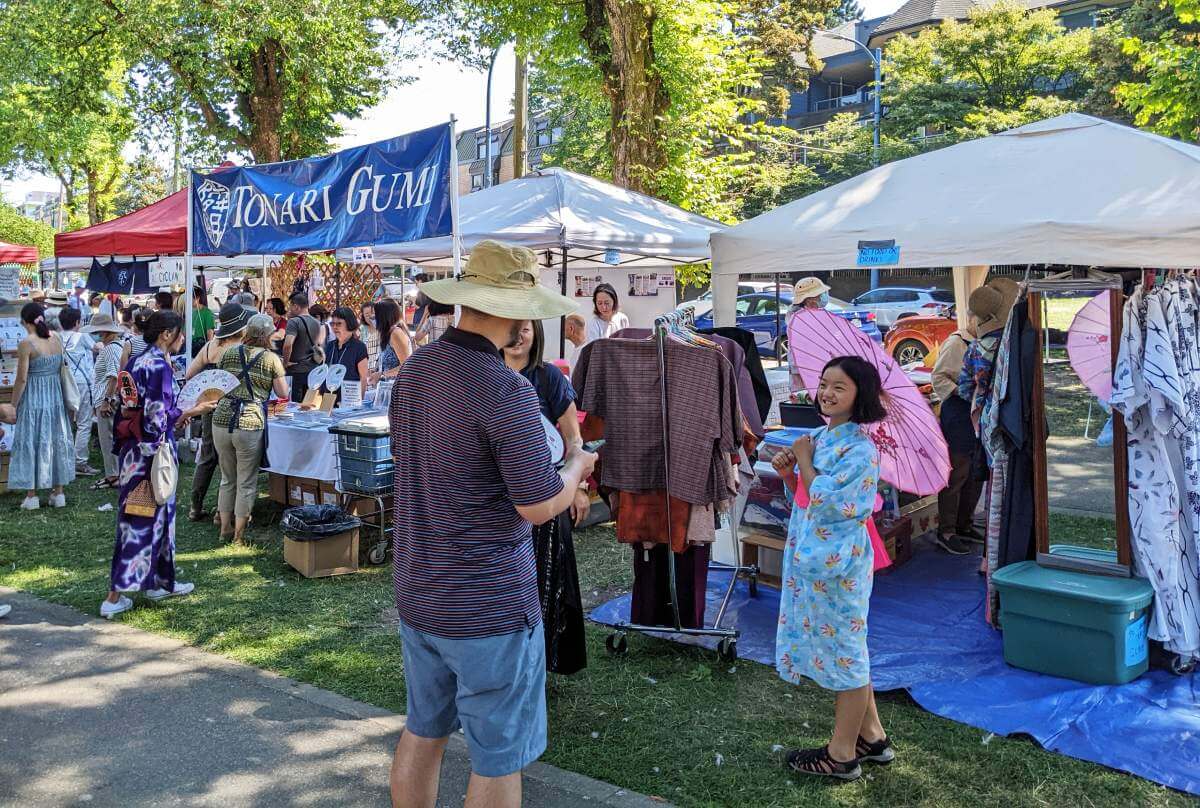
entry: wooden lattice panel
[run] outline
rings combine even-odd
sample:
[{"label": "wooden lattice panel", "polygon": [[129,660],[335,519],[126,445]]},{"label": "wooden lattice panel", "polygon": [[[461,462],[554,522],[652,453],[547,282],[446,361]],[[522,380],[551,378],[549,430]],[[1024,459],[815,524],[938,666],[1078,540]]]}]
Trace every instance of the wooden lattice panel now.
[{"label": "wooden lattice panel", "polygon": [[[357,312],[360,305],[372,301],[381,281],[381,268],[376,264],[352,264],[343,262],[317,263],[310,261],[302,262],[291,256],[286,256],[282,262],[273,262],[267,269],[269,284],[268,297],[279,297],[285,300],[295,291],[300,280],[312,303],[319,303],[331,311],[338,306],[348,306]],[[314,275],[320,273],[321,289],[312,289]]]}]

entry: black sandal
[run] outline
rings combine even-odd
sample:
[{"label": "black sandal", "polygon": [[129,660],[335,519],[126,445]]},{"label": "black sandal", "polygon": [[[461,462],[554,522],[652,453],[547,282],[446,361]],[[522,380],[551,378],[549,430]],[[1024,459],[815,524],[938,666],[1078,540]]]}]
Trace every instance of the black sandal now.
[{"label": "black sandal", "polygon": [[102,478],[89,486],[90,490],[100,490],[117,488],[119,480],[115,479]]},{"label": "black sandal", "polygon": [[845,781],[852,781],[858,779],[862,774],[858,759],[847,762],[841,762],[832,758],[827,746],[822,748],[790,751],[786,757],[787,766],[794,772],[809,775],[829,777]]},{"label": "black sandal", "polygon": [[869,742],[859,735],[856,746],[856,754],[860,762],[864,761],[883,765],[887,765],[894,761],[895,753],[890,739],[886,737],[876,742]]}]

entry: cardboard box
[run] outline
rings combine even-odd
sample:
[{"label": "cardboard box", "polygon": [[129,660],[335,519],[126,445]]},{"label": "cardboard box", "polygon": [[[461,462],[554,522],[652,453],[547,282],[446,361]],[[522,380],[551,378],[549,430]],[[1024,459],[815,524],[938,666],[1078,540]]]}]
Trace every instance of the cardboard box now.
[{"label": "cardboard box", "polygon": [[271,501],[284,505],[288,505],[288,479],[286,475],[268,472],[268,496]]},{"label": "cardboard box", "polygon": [[322,481],[318,481],[318,503],[324,505],[332,505],[336,506],[340,504],[341,496],[332,482]]},{"label": "cardboard box", "polygon": [[912,524],[911,539],[919,538],[936,530],[939,526],[938,511],[938,496],[934,494],[903,505],[900,509],[900,515],[909,518]]},{"label": "cardboard box", "polygon": [[300,505],[314,505],[318,504],[319,498],[319,490],[317,481],[313,480],[303,480],[300,484]]},{"label": "cardboard box", "polygon": [[[350,499],[346,506],[346,510],[350,514],[361,518],[365,524],[378,527],[380,523],[378,511],[380,506],[376,500],[366,497],[355,497]],[[384,497],[384,506],[390,520],[393,504],[393,496]]]},{"label": "cardboard box", "polygon": [[286,505],[291,506],[298,506],[302,504],[302,488],[304,481],[302,478],[290,477],[286,477]]},{"label": "cardboard box", "polygon": [[358,562],[359,552],[359,530],[356,529],[315,541],[297,541],[284,537],[284,558],[286,562],[304,576],[309,578],[330,576],[357,572],[359,568]]},{"label": "cardboard box", "polygon": [[894,520],[880,519],[877,523],[877,529],[892,561],[892,565],[879,572],[885,573],[908,562],[912,556],[912,523],[908,517],[901,517]]}]

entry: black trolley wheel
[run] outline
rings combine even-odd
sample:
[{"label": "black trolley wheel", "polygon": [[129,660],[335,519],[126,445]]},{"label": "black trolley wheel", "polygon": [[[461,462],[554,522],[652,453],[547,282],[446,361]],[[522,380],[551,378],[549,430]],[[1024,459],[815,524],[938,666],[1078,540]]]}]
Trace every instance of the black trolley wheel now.
[{"label": "black trolley wheel", "polygon": [[610,654],[619,656],[627,654],[628,649],[628,644],[625,632],[612,632],[606,637],[605,644],[606,648]]},{"label": "black trolley wheel", "polygon": [[731,663],[737,661],[737,645],[736,640],[729,638],[723,638],[718,645],[718,652],[720,659],[724,662]]},{"label": "black trolley wheel", "polygon": [[387,554],[387,547],[386,543],[380,543],[373,546],[368,553],[368,562],[373,565],[381,565],[385,563]]},{"label": "black trolley wheel", "polygon": [[1192,672],[1195,668],[1195,660],[1191,658],[1186,658],[1177,654],[1171,656],[1170,665],[1170,671],[1175,675],[1182,676]]}]

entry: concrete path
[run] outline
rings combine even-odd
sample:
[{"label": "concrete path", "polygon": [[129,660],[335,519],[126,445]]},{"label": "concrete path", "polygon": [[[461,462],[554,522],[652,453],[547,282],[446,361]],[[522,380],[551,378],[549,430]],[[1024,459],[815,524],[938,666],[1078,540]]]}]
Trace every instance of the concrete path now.
[{"label": "concrete path", "polygon": [[1113,519],[1115,512],[1113,457],[1113,448],[1095,446],[1095,435],[1103,424],[1101,419],[1094,428],[1091,438],[1054,436],[1047,442],[1047,465],[1049,502],[1051,510],[1069,514],[1096,516]]},{"label": "concrete path", "polygon": [[[387,781],[391,757],[404,717],[198,650],[171,639],[83,615],[71,609],[0,588],[0,602],[12,603],[13,613],[0,621],[0,806],[219,806],[223,808],[321,805],[342,808],[389,805]],[[540,763],[525,772],[525,805],[534,808],[576,808],[580,806],[660,806],[664,803]],[[439,806],[461,806],[470,770],[464,741],[458,735],[452,740],[443,768]]]}]

